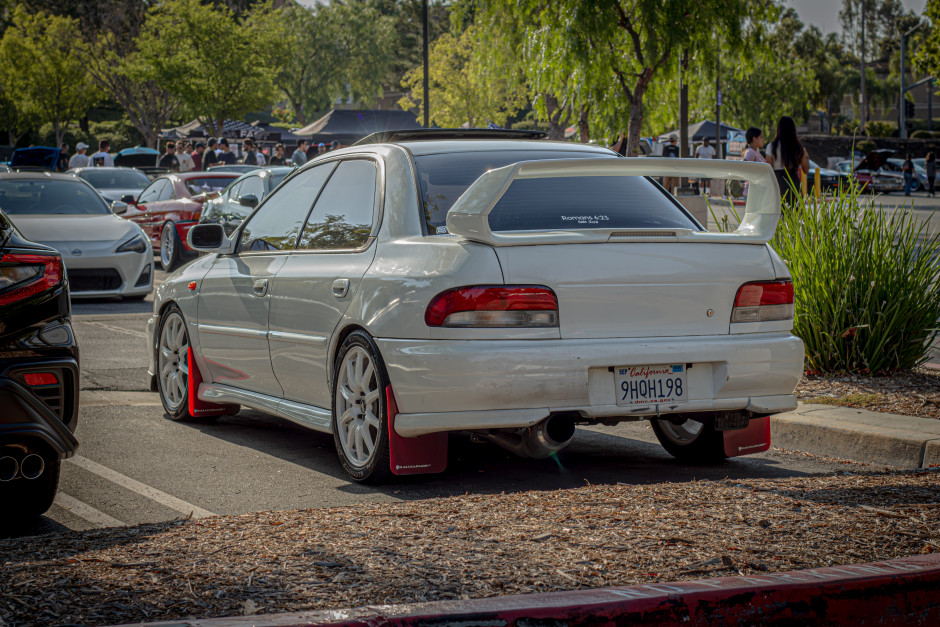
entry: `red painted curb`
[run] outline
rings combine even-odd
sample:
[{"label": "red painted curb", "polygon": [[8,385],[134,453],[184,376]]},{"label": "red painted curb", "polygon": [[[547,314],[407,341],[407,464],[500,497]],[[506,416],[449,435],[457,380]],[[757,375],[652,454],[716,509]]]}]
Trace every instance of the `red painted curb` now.
[{"label": "red painted curb", "polygon": [[639,624],[717,625],[828,624],[845,625],[940,625],[940,554],[930,554],[876,563],[830,567],[755,576],[731,577],[551,593],[401,605],[371,606],[351,609],[149,623],[150,627],[244,627],[251,625],[258,627],[459,627],[588,626]]}]

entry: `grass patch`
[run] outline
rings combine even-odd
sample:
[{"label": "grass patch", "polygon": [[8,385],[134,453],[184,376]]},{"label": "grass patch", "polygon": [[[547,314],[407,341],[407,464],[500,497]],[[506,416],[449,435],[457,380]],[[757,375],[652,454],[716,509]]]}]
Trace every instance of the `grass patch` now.
[{"label": "grass patch", "polygon": [[852,394],[844,396],[820,396],[803,399],[803,402],[811,404],[821,404],[833,406],[839,406],[865,408],[879,405],[885,401],[885,395],[874,393],[864,393],[862,394]]}]

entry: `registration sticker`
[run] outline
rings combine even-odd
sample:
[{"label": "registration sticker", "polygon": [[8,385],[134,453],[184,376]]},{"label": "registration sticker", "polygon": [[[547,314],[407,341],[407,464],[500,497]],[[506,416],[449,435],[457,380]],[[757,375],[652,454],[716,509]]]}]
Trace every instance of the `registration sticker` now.
[{"label": "registration sticker", "polygon": [[685,365],[681,364],[663,365],[627,366],[614,368],[617,404],[623,406],[687,402],[688,394]]}]

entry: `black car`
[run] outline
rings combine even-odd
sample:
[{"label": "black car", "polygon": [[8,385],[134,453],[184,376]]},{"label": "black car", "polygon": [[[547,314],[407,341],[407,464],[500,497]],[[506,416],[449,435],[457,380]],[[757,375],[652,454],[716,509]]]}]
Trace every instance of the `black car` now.
[{"label": "black car", "polygon": [[79,351],[71,325],[69,291],[61,255],[54,249],[25,239],[0,210],[0,505],[0,526],[9,526],[40,515],[49,509],[57,492],[61,460],[74,454],[79,444],[74,436],[78,416]]},{"label": "black car", "polygon": [[[238,226],[271,191],[280,184],[294,168],[285,166],[263,166],[243,175],[234,181],[217,197],[207,202],[200,217],[200,223],[221,223],[227,235],[231,235]],[[209,169],[214,172],[217,167]]]}]

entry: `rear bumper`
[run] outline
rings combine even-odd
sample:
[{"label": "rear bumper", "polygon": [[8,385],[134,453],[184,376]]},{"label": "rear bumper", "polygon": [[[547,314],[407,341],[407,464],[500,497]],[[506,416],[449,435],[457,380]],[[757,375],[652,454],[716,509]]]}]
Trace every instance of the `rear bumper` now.
[{"label": "rear bumper", "polygon": [[[0,406],[3,410],[0,414],[0,444],[4,445],[24,443],[31,441],[41,441],[48,445],[60,459],[72,456],[78,447],[78,442],[67,425],[41,400],[31,393],[27,387],[11,379],[0,377]],[[78,398],[72,398],[71,403],[77,403]],[[67,390],[67,394],[73,394],[73,390]]]},{"label": "rear bumper", "polygon": [[[803,374],[803,342],[787,332],[697,337],[642,339],[495,341],[444,341],[377,339],[400,408],[395,431],[408,438],[436,431],[523,427],[537,423],[553,412],[574,411],[586,419],[605,418],[641,418],[670,413],[743,410],[765,415],[794,409],[797,403],[793,391]],[[626,407],[616,405],[613,366],[693,363],[688,371],[689,401],[670,409],[662,406]]]}]

